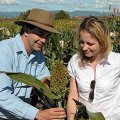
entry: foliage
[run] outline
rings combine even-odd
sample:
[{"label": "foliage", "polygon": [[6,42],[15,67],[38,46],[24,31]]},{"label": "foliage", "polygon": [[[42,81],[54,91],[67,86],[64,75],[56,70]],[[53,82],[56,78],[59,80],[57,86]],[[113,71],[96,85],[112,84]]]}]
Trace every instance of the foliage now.
[{"label": "foliage", "polygon": [[46,43],[46,47],[43,48],[43,52],[46,57],[47,67],[48,65],[50,69],[51,67],[51,66],[54,60],[63,60],[65,65],[67,65],[68,62],[73,54],[75,54],[77,49],[76,50],[77,38],[77,32],[76,34],[78,24],[78,20],[75,20],[77,21],[70,19],[72,20],[68,20],[64,19],[66,20],[57,20],[55,23],[55,28],[59,30],[62,33],[60,34],[52,34],[47,44]]},{"label": "foliage", "polygon": [[73,31],[74,29],[75,33],[77,29],[80,22],[80,20],[74,19],[64,19],[60,20],[62,19],[57,20],[59,19],[55,20],[55,28],[61,32],[61,33],[70,31],[71,29]]},{"label": "foliage", "polygon": [[68,15],[65,11],[61,10],[59,12],[55,13],[55,19],[69,19],[70,18],[69,13]]},{"label": "foliage", "polygon": [[[34,90],[32,98],[35,95],[37,99],[38,100],[34,99],[36,103],[35,105],[42,104],[42,108],[40,105],[40,109],[44,109],[54,107],[61,107],[66,108],[67,97],[68,89],[68,82],[69,84],[68,73],[66,68],[63,64],[63,62],[59,61],[54,61],[53,65],[51,69],[51,80],[50,87],[48,87],[42,82],[34,77],[30,75],[28,75],[24,73],[19,73],[7,72],[3,72],[1,71],[0,73],[5,73],[12,79],[18,82],[21,82],[27,85],[27,86],[31,86],[35,89]],[[39,107],[38,105],[37,107]]]},{"label": "foliage", "polygon": [[104,19],[108,25],[110,33],[111,40],[112,42],[111,43],[113,47],[113,51],[116,52],[120,52],[120,42],[119,44],[120,38],[120,16],[115,16],[114,14],[110,14],[112,15],[106,17],[102,17],[103,21]]},{"label": "foliage", "polygon": [[[59,78],[57,77],[64,76],[65,80],[67,76],[67,74],[65,78],[65,73],[60,71],[60,67],[56,67],[53,65],[57,64],[55,62],[56,60],[61,61],[63,61],[63,64],[66,65],[73,54],[76,53],[77,47],[77,33],[78,29],[77,29],[81,21],[81,18],[80,20],[76,19],[72,19],[63,11],[58,11],[60,12],[56,13],[55,28],[61,32],[63,34],[56,35],[58,34],[52,34],[48,43],[44,49],[43,47],[43,52],[45,55],[47,64],[50,70],[52,75],[51,77],[52,79],[51,84],[51,88],[48,88],[41,83],[41,82],[34,78],[31,79],[32,76],[31,75],[29,79],[33,82],[30,82],[33,84],[28,83],[25,83],[31,86],[33,86],[38,90],[35,90],[34,94],[36,94],[37,102],[38,102],[44,105],[42,109],[53,107],[57,107],[60,105],[65,106],[67,97],[68,87],[62,92],[60,92],[56,86],[55,88],[55,84],[60,87],[59,83],[60,84],[62,80],[62,78]],[[108,25],[110,32],[111,34],[112,32],[111,38],[113,47],[113,51],[118,52],[120,52],[120,16],[111,15],[109,16],[102,16],[101,19],[103,19]],[[19,19],[20,20],[25,19],[29,11],[25,12],[27,13],[21,13],[20,17],[19,18],[9,19],[0,19],[0,26],[6,29],[7,28],[10,32],[10,37],[14,37],[17,33],[19,31],[20,27],[13,24],[15,20]],[[22,78],[18,80],[24,80],[20,82],[24,82],[27,81],[28,74],[27,76],[21,73],[10,73],[9,76],[14,78],[17,80],[17,78]],[[84,112],[86,110],[84,106],[75,114],[80,117],[83,115],[84,117],[86,116],[87,118],[86,112]],[[1,40],[2,39],[8,38],[8,35],[7,37],[5,33],[6,32],[0,31]],[[33,80],[38,81],[34,84]],[[57,93],[61,93],[62,94],[60,95]],[[61,47],[61,42],[63,43]],[[60,81],[60,83],[58,82],[57,84],[57,81]],[[62,93],[66,92],[67,93],[63,94]],[[57,72],[57,68],[58,70],[59,72]],[[65,101],[63,102],[61,103],[61,101]],[[59,74],[61,74],[62,75],[57,75]],[[68,18],[68,19],[65,18],[69,17]],[[62,69],[61,69],[61,70],[65,71]],[[92,114],[93,116],[95,115],[93,114]],[[49,91],[48,93],[46,92]],[[35,98],[34,101],[35,103]],[[60,101],[60,104],[57,103],[59,103]],[[38,83],[38,87],[37,85]]]},{"label": "foliage", "polygon": [[120,37],[120,22],[119,18],[117,18],[114,16],[112,16],[112,26],[110,28],[112,34],[113,32],[113,35],[111,36],[113,48],[113,51],[118,52],[120,52],[120,43],[119,45]]},{"label": "foliage", "polygon": [[67,31],[69,32],[64,32],[61,34],[57,34],[59,35],[52,34],[49,41],[43,49],[43,52],[46,58],[47,66],[49,66],[50,69],[51,67],[51,66],[54,60],[63,60],[65,65],[66,64],[67,64],[71,57],[76,51],[76,48],[72,46],[74,46],[73,42],[75,33],[74,31]]},{"label": "foliage", "polygon": [[30,12],[30,10],[25,11],[27,12],[21,12],[20,17],[19,15],[18,20],[23,20],[27,19],[27,17]]},{"label": "foliage", "polygon": [[54,62],[51,68],[51,79],[50,88],[51,90],[55,95],[60,97],[62,99],[58,101],[57,99],[56,101],[58,107],[62,107],[66,109],[67,101],[68,91],[69,77],[68,72],[65,66],[64,66],[62,61],[57,60],[57,61]]},{"label": "foliage", "polygon": [[105,120],[105,119],[102,113],[100,112],[94,113],[90,113],[88,110],[87,112],[89,116],[90,120]]},{"label": "foliage", "polygon": [[105,119],[102,113],[101,112],[93,113],[89,112],[86,108],[87,107],[75,99],[72,100],[76,103],[77,111],[75,115],[75,118],[73,119],[77,120],[81,120],[81,118],[84,118],[86,120],[90,120],[88,119],[93,120],[105,120]]},{"label": "foliage", "polygon": [[19,73],[9,72],[0,72],[1,73],[5,73],[12,79],[18,82],[20,82],[26,84],[26,85],[34,87],[39,90],[42,89],[42,90],[47,97],[54,99],[59,99],[59,97],[58,97],[52,93],[50,89],[47,87],[46,87],[44,83],[32,76],[24,73],[21,73],[17,72]]},{"label": "foliage", "polygon": [[51,68],[51,79],[50,88],[55,95],[60,96],[61,96],[66,93],[67,90],[68,92],[68,88],[67,85],[68,87],[69,77],[66,67],[64,66],[62,61],[57,61],[59,60],[55,61]]},{"label": "foliage", "polygon": [[[17,19],[13,18],[15,19],[10,19],[2,18],[4,19],[0,19],[0,27],[4,29],[0,31],[0,40],[6,39],[10,37],[14,37],[17,31],[19,31],[19,27],[18,26],[14,24],[14,21]],[[8,36],[7,31],[9,31],[9,35]]]},{"label": "foliage", "polygon": [[[52,70],[51,75],[52,73],[50,88],[46,87],[45,84],[40,81],[34,77],[30,75],[28,75],[24,73],[19,73],[5,72],[1,71],[0,74],[2,73],[6,73],[10,78],[18,82],[21,82],[27,85],[27,86],[31,86],[37,89],[36,90],[34,93],[34,94],[38,96],[38,99],[37,104],[39,101],[39,103],[43,105],[44,106],[40,106],[41,108],[38,109],[44,109],[54,107],[62,107],[66,109],[67,99],[68,87],[67,87],[69,82],[68,79],[68,74],[66,69],[60,61],[56,61]],[[80,120],[81,116],[83,118],[90,118],[90,120],[105,120],[104,115],[103,117],[102,113],[92,113],[86,110],[86,107],[78,101],[74,99],[73,99],[76,103],[78,109],[79,107],[77,114],[76,112],[75,120]],[[40,107],[39,106],[35,106],[38,107]]]}]

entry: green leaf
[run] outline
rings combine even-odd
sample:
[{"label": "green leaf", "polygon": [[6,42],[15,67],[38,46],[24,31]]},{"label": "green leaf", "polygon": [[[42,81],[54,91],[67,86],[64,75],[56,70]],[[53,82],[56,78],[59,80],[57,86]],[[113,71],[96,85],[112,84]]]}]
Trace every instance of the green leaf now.
[{"label": "green leaf", "polygon": [[31,86],[36,88],[39,89],[37,90],[42,89],[44,94],[49,98],[54,99],[60,99],[58,96],[54,95],[48,87],[46,87],[44,83],[32,76],[24,73],[20,73],[19,71],[19,73],[11,72],[0,71],[0,73],[4,73],[10,77],[12,79],[18,82],[21,82],[29,86]]},{"label": "green leaf", "polygon": [[101,112],[93,113],[92,113],[88,111],[87,112],[89,116],[90,120],[105,120],[105,119],[102,113]]},{"label": "green leaf", "polygon": [[56,57],[56,54],[53,52],[52,51],[52,55],[53,61]]},{"label": "green leaf", "polygon": [[79,112],[83,112],[83,113],[87,112],[88,115],[90,120],[105,120],[105,119],[102,113],[101,112],[93,113],[90,112],[86,109],[84,108],[86,108],[85,105],[84,105],[80,102],[77,100],[73,98],[74,102],[75,102],[78,109],[79,110],[77,114],[79,114]]}]

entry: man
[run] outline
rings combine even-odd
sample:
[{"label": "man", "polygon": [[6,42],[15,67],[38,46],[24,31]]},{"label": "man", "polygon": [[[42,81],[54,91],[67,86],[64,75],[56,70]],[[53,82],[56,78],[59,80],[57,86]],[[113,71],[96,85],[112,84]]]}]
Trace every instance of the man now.
[{"label": "man", "polygon": [[[44,10],[38,9],[32,9],[29,14],[27,20],[19,21],[14,22],[18,25],[22,26],[21,32],[14,37],[16,38],[7,39],[9,40],[4,40],[0,42],[0,56],[1,54],[0,63],[0,71],[15,72],[20,72],[28,74],[33,76],[40,80],[40,79],[49,77],[50,75],[49,71],[45,64],[45,59],[42,53],[41,54],[41,50],[51,34],[52,33],[60,33],[56,30],[55,30],[53,26],[54,22],[54,17],[52,13]],[[63,108],[52,108],[44,110],[40,110],[32,106],[28,103],[29,101],[31,91],[32,87],[26,87],[24,84],[16,82],[11,79],[5,74],[0,74],[0,119],[7,119],[11,120],[22,119],[35,120],[33,119],[40,120],[53,120],[64,119],[66,116]]]}]

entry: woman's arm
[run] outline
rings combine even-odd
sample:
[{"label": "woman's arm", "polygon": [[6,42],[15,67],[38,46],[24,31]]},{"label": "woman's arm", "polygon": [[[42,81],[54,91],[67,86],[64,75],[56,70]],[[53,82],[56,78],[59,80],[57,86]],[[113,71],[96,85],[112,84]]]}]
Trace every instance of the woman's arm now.
[{"label": "woman's arm", "polygon": [[75,79],[71,77],[70,81],[69,92],[67,104],[67,116],[68,120],[74,120],[74,118],[76,111],[77,107],[76,109],[76,104],[73,100],[73,98],[77,100],[78,100],[78,91],[77,84]]}]

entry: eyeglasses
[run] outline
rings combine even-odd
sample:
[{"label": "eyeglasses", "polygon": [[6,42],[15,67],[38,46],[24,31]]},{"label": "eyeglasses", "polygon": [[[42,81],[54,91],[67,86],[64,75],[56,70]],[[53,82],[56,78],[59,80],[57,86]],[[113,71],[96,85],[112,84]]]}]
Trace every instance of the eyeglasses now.
[{"label": "eyeglasses", "polygon": [[48,39],[51,35],[52,34],[47,32],[41,31],[37,32],[32,32],[35,34],[41,37],[41,38],[45,38]]},{"label": "eyeglasses", "polygon": [[90,102],[92,102],[94,98],[94,94],[95,84],[96,83],[95,80],[92,80],[90,86],[89,101]]},{"label": "eyeglasses", "polygon": [[48,39],[51,35],[51,33],[41,29],[37,27],[36,27],[28,32],[33,33],[43,38],[44,38]]}]

